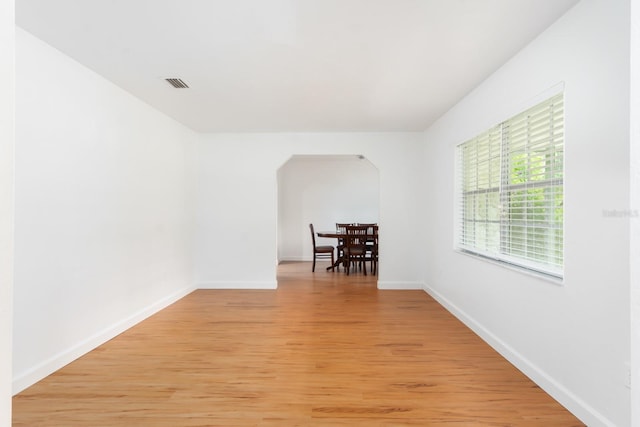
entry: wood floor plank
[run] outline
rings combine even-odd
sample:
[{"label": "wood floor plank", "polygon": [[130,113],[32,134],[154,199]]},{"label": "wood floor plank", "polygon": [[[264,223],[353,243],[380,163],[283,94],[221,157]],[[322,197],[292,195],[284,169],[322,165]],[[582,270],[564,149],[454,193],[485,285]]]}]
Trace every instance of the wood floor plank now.
[{"label": "wood floor plank", "polygon": [[422,291],[384,291],[375,289],[375,277],[326,271],[321,263],[312,275],[309,263],[286,263],[279,267],[278,290],[198,290],[14,397],[13,402],[13,427],[30,426],[172,426],[504,426],[579,426],[583,424]]}]

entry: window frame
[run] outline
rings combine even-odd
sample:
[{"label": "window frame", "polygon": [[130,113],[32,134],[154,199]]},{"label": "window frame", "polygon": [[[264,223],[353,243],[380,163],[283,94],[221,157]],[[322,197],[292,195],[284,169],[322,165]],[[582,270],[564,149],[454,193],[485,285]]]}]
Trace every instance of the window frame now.
[{"label": "window frame", "polygon": [[[564,163],[565,142],[564,93],[563,88],[550,93],[529,107],[456,146],[456,213],[454,250],[474,256],[561,282],[564,278]],[[544,117],[550,121],[548,128],[550,135],[544,143],[528,135],[524,139],[524,148],[521,153],[528,163],[524,169],[525,181],[517,182],[513,178],[514,143],[508,139],[509,129],[515,124],[520,127],[523,119],[529,127],[530,116],[537,114],[546,109],[551,111]],[[527,205],[521,206],[520,221],[513,219],[517,212],[512,197],[520,192]],[[533,212],[541,212],[545,219],[527,222]],[[515,227],[520,227],[525,237],[516,238]],[[543,166],[529,166],[529,156]],[[530,177],[531,171],[542,171],[538,177]],[[477,230],[482,230],[484,225],[485,236],[476,236]],[[524,242],[524,250],[519,248],[521,255],[516,248]],[[537,205],[532,208],[531,203],[535,196]],[[531,141],[535,142],[534,148],[528,147]],[[523,144],[522,136],[516,143]],[[477,152],[468,154],[466,150],[473,150]],[[497,178],[495,174],[496,163],[498,167]],[[486,210],[484,218],[480,212]],[[474,172],[476,177],[469,178]],[[471,224],[472,232],[468,229]]]}]

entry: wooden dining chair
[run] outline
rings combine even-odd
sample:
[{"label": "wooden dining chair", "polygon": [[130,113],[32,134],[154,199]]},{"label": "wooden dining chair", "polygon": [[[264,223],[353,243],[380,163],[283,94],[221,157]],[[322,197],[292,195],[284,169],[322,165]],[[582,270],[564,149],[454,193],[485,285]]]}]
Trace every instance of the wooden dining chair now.
[{"label": "wooden dining chair", "polygon": [[366,269],[366,254],[367,226],[361,226],[354,225],[346,227],[347,233],[345,237],[344,258],[343,264],[345,268],[347,275],[349,275],[352,268],[361,268],[365,275],[367,274]]},{"label": "wooden dining chair", "polygon": [[309,224],[311,234],[312,238],[313,250],[313,259],[312,272],[316,271],[315,270],[316,262],[317,259],[331,259],[331,270],[334,271],[334,246],[329,245],[325,245],[317,246],[316,244],[314,227],[313,224]]},{"label": "wooden dining chair", "polygon": [[366,260],[371,263],[371,270],[372,274],[376,274],[377,268],[378,231],[378,223],[359,223],[356,225],[363,226],[367,226],[367,241],[366,239],[367,251]]},{"label": "wooden dining chair", "polygon": [[365,257],[367,261],[369,261],[371,265],[371,271],[373,275],[377,275],[378,255],[378,225],[372,225],[370,233],[368,232],[366,249],[367,253]]},{"label": "wooden dining chair", "polygon": [[[355,225],[363,226],[367,226],[367,233],[369,236],[374,235],[375,231],[377,231],[373,229],[377,229],[378,225],[377,223],[359,223]],[[370,244],[373,240],[373,238],[369,237],[368,242],[370,242]]]},{"label": "wooden dining chair", "polygon": [[[337,255],[339,260],[343,257],[343,253],[345,245],[345,239],[343,238],[338,238],[337,247]],[[356,225],[352,223],[336,223],[336,230],[338,233],[342,233],[346,235],[346,228],[349,226]]]}]

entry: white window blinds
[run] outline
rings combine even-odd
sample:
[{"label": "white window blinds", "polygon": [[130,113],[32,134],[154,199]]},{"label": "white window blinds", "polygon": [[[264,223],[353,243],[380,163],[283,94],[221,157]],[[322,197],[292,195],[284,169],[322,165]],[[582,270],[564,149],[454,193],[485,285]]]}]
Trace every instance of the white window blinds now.
[{"label": "white window blinds", "polygon": [[563,175],[564,119],[563,94],[561,93],[488,130],[468,141],[458,146],[458,166],[460,187],[458,245],[459,249],[562,278],[563,268]]}]

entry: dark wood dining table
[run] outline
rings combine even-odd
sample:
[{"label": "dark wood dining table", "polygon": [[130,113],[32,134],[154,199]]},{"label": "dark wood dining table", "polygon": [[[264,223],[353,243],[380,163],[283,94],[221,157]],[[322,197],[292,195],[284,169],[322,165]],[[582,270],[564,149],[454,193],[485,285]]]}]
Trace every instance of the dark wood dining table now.
[{"label": "dark wood dining table", "polygon": [[341,232],[337,231],[333,230],[335,231],[320,231],[316,232],[316,233],[318,237],[333,238],[343,238],[346,236],[346,232]]}]

